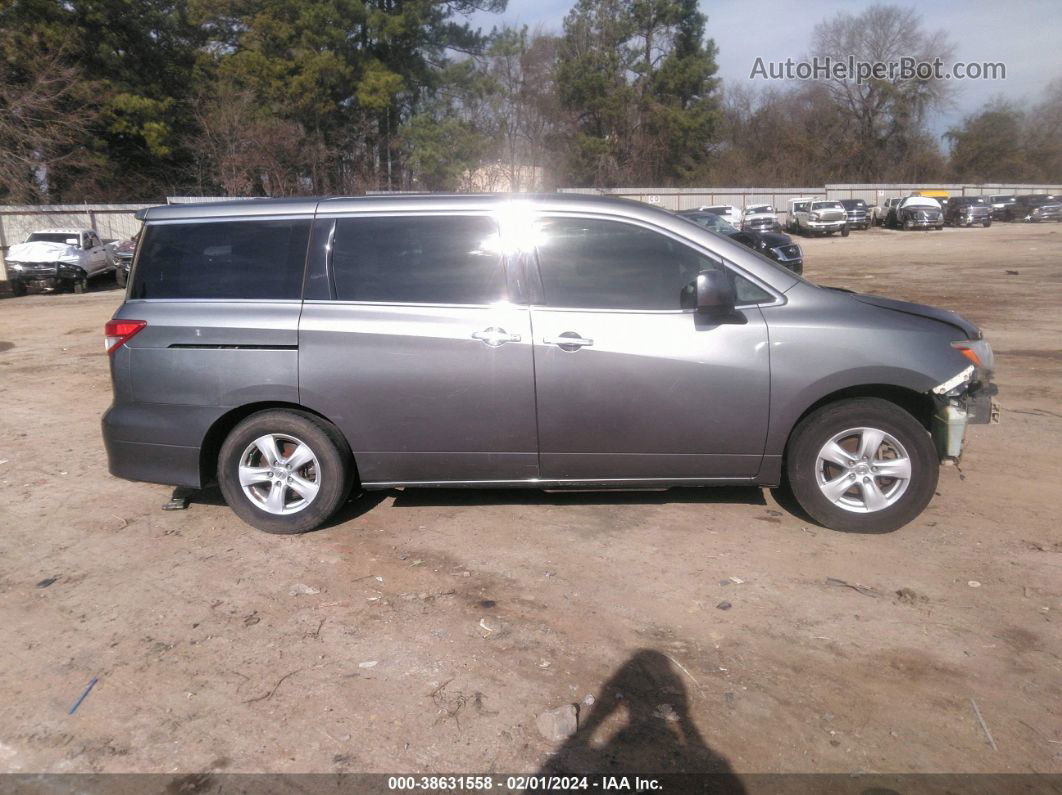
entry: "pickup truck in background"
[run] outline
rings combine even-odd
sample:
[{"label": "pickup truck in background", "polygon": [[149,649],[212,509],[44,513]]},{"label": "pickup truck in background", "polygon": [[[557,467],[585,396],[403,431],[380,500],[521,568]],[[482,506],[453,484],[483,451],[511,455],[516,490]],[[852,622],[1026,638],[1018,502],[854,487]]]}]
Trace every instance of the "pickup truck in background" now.
[{"label": "pickup truck in background", "polygon": [[844,238],[849,235],[848,214],[844,206],[838,200],[816,199],[790,199],[790,223],[793,230],[802,234],[813,235],[819,234],[829,235],[839,231]]},{"label": "pickup truck in background", "polygon": [[76,294],[85,292],[90,278],[114,271],[115,263],[112,248],[102,242],[94,229],[46,229],[32,232],[25,242],[11,246],[5,256],[7,277],[14,296],[24,296],[30,287],[50,289],[69,286]]}]

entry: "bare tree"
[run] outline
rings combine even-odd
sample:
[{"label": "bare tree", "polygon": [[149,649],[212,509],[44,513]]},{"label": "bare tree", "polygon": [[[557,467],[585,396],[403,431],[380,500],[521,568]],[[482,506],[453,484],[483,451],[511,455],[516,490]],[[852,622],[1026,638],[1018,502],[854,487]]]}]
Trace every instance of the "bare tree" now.
[{"label": "bare tree", "polygon": [[0,191],[8,202],[17,203],[47,202],[55,198],[57,184],[66,185],[68,194],[85,192],[93,180],[93,172],[98,166],[89,146],[92,130],[99,117],[99,107],[93,100],[93,86],[75,66],[64,63],[62,51],[30,53],[18,67],[0,60]]},{"label": "bare tree", "polygon": [[[924,124],[930,111],[944,107],[950,97],[950,84],[944,78],[920,76],[906,77],[899,73],[890,77],[868,79],[861,83],[852,75],[825,83],[832,98],[844,111],[842,121],[857,143],[851,151],[851,173],[856,178],[868,181],[879,180],[887,165],[924,157],[920,149],[925,146]],[[904,57],[928,63],[938,58],[947,65],[954,52],[944,32],[926,32],[915,9],[875,4],[856,16],[844,13],[815,27],[810,55],[846,62],[850,56],[858,62],[899,64]]]}]

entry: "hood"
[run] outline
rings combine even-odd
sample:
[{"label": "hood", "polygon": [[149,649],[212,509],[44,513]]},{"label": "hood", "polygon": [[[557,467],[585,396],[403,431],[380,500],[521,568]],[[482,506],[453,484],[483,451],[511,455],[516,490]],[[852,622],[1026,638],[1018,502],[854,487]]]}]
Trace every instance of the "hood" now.
[{"label": "hood", "polygon": [[62,260],[69,261],[77,261],[80,256],[80,251],[77,247],[55,242],[41,241],[35,241],[11,246],[5,256],[6,260],[10,262],[54,262]]},{"label": "hood", "polygon": [[855,300],[881,308],[915,316],[927,318],[953,326],[966,335],[966,339],[978,339],[982,336],[980,329],[957,313],[949,310],[873,295],[857,293],[851,293],[851,297]]},{"label": "hood", "polygon": [[757,243],[765,243],[768,248],[774,248],[792,243],[792,238],[787,234],[770,231],[765,231],[759,232],[751,230],[746,230],[745,234]]}]

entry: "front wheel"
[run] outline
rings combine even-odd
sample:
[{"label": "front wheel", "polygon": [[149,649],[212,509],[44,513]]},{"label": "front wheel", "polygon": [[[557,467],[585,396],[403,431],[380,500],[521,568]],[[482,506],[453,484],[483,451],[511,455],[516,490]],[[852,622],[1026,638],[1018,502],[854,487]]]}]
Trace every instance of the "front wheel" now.
[{"label": "front wheel", "polygon": [[222,445],[218,461],[218,481],[226,502],[239,517],[252,526],[269,533],[294,534],[312,530],[328,520],[348,497],[352,485],[353,461],[347,444],[337,429],[325,421],[307,413],[282,410],[266,410],[250,416],[236,426]]},{"label": "front wheel", "polygon": [[805,417],[793,432],[787,450],[787,476],[794,495],[803,509],[813,518],[831,529],[856,532],[887,532],[900,528],[918,516],[930,502],[937,484],[939,465],[934,445],[928,432],[911,414],[893,403],[877,398],[858,398],[830,404]]},{"label": "front wheel", "polygon": [[120,268],[115,271],[115,279],[117,286],[122,287],[126,286],[127,280],[127,272]]},{"label": "front wheel", "polygon": [[87,277],[79,277],[73,283],[73,292],[77,294],[84,294],[87,290]]},{"label": "front wheel", "polygon": [[26,284],[17,280],[13,280],[9,282],[12,293],[15,297],[20,297],[26,295],[27,291]]},{"label": "front wheel", "polygon": [[983,223],[983,227],[988,229],[991,225],[991,219],[986,219]]},{"label": "front wheel", "polygon": [[846,226],[842,228],[841,233],[842,237],[848,237],[850,233],[850,229]]}]

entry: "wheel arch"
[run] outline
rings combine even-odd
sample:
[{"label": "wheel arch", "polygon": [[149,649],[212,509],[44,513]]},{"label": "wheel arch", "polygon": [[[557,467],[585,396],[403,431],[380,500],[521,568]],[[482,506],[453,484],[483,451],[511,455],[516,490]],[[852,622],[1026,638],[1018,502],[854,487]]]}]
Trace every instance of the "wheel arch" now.
[{"label": "wheel arch", "polygon": [[805,418],[814,412],[827,405],[848,399],[861,398],[878,398],[894,404],[911,414],[927,432],[931,432],[933,414],[935,410],[934,400],[930,394],[894,384],[869,383],[840,388],[822,396],[805,408],[799,415],[788,431],[783,452],[783,467],[794,432]]},{"label": "wheel arch", "polygon": [[[277,409],[295,411],[315,417],[331,425],[347,443],[349,449],[349,441],[335,423],[323,414],[298,403],[279,401],[260,401],[232,408],[214,421],[206,433],[200,448],[199,459],[200,483],[205,485],[216,479],[217,462],[221,447],[225,439],[236,425],[246,418],[261,411]],[[354,464],[355,477],[357,470],[355,459]]]}]

